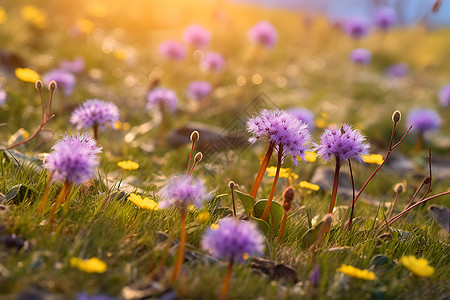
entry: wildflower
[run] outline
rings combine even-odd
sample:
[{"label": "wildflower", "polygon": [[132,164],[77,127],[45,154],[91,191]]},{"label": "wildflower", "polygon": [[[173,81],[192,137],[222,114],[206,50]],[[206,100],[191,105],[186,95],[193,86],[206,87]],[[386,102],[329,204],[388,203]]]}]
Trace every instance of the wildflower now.
[{"label": "wildflower", "polygon": [[6,22],[8,18],[8,16],[4,8],[0,6],[0,24],[2,24]]},{"label": "wildflower", "polygon": [[305,181],[300,181],[299,186],[301,188],[307,189],[315,191],[317,191],[321,188],[318,185],[310,183],[311,182]]},{"label": "wildflower", "polygon": [[354,16],[347,19],[344,24],[344,30],[346,34],[353,38],[358,39],[360,39],[364,37],[369,33],[370,27],[368,20],[359,16]]},{"label": "wildflower", "polygon": [[31,82],[35,83],[40,78],[38,73],[31,69],[27,68],[16,68],[15,70],[15,74],[18,79],[27,82]]},{"label": "wildflower", "polygon": [[47,15],[44,11],[37,7],[33,5],[24,5],[21,10],[21,14],[22,18],[37,27],[41,29],[46,28],[48,24]]},{"label": "wildflower", "polygon": [[169,112],[173,112],[176,110],[177,106],[177,98],[175,94],[172,90],[165,88],[153,88],[147,95],[147,103],[146,108],[150,110],[161,106],[168,110]]},{"label": "wildflower", "polygon": [[162,42],[159,46],[159,51],[161,55],[165,58],[170,59],[174,61],[180,61],[184,59],[186,55],[186,50],[184,45],[176,41],[170,40],[169,40]]},{"label": "wildflower", "polygon": [[184,42],[196,48],[197,49],[203,49],[207,46],[210,41],[211,37],[211,35],[208,30],[199,25],[193,24],[187,27],[182,34]]},{"label": "wildflower", "polygon": [[249,39],[254,43],[262,46],[268,49],[272,49],[276,43],[278,38],[278,34],[275,28],[270,22],[266,21],[261,21],[248,30],[248,35]]},{"label": "wildflower", "polygon": [[3,106],[5,103],[7,98],[7,94],[5,90],[0,88],[0,106]]},{"label": "wildflower", "polygon": [[211,224],[210,229],[213,231],[217,231],[219,229],[219,225],[217,224]]},{"label": "wildflower", "polygon": [[315,162],[317,159],[317,154],[315,152],[311,151],[305,151],[305,160],[308,162]]},{"label": "wildflower", "polygon": [[203,211],[199,213],[197,217],[198,222],[203,223],[205,223],[210,217],[210,215],[208,211]]},{"label": "wildflower", "polygon": [[364,65],[369,63],[371,59],[371,53],[367,49],[359,48],[354,50],[353,50],[350,55],[351,60],[355,63]]},{"label": "wildflower", "polygon": [[132,202],[137,206],[143,209],[152,210],[158,210],[158,205],[155,201],[150,199],[147,197],[143,198],[140,196],[134,193],[131,193],[128,198],[131,202]]},{"label": "wildflower", "polygon": [[351,277],[367,280],[375,280],[376,278],[374,272],[367,270],[368,269],[362,270],[353,266],[344,264],[339,268],[336,270],[339,271]]},{"label": "wildflower", "polygon": [[395,10],[389,7],[382,7],[375,12],[374,19],[374,24],[379,28],[386,31],[396,25],[397,21],[397,15]]},{"label": "wildflower", "polygon": [[117,164],[119,167],[125,171],[129,171],[138,169],[139,168],[139,164],[135,162],[130,160],[125,160],[127,161],[119,161]]},{"label": "wildflower", "polygon": [[288,110],[288,113],[292,114],[294,117],[303,122],[306,123],[311,131],[314,129],[314,113],[311,111],[305,108],[292,108]]},{"label": "wildflower", "polygon": [[61,70],[64,70],[73,73],[79,73],[83,71],[85,67],[85,62],[83,58],[82,57],[78,57],[72,61],[64,60],[61,62],[59,66]]},{"label": "wildflower", "polygon": [[400,78],[406,76],[409,72],[409,66],[403,63],[399,63],[390,66],[386,68],[385,72],[387,76],[395,78]]},{"label": "wildflower", "polygon": [[72,257],[71,259],[70,257],[70,263],[71,267],[77,268],[82,271],[88,273],[97,273],[101,274],[105,272],[107,269],[107,264],[96,257],[93,257],[89,259],[81,259],[76,257]]},{"label": "wildflower", "polygon": [[400,260],[401,263],[413,273],[418,276],[423,277],[429,277],[433,275],[434,273],[434,269],[425,258],[417,258],[413,256],[402,256]]},{"label": "wildflower", "polygon": [[222,70],[225,66],[225,61],[223,57],[219,54],[213,51],[205,53],[204,57],[200,64],[200,68],[205,71],[213,71],[218,72]]},{"label": "wildflower", "polygon": [[370,154],[368,155],[363,155],[361,156],[363,160],[365,163],[369,163],[381,165],[382,164],[384,160],[382,155],[380,154]]},{"label": "wildflower", "polygon": [[447,107],[450,103],[450,84],[448,84],[443,87],[442,88],[439,93],[439,102],[441,107]]},{"label": "wildflower", "polygon": [[194,81],[189,84],[187,94],[188,97],[193,100],[200,101],[204,99],[211,93],[212,89],[212,87],[210,83],[206,81]]},{"label": "wildflower", "polygon": [[53,80],[57,83],[59,87],[62,87],[62,89],[67,96],[72,94],[75,84],[76,80],[74,75],[68,71],[56,69],[44,75],[44,79],[43,80],[45,84],[49,84]]},{"label": "wildflower", "polygon": [[423,109],[419,108],[410,111],[408,115],[408,126],[411,125],[413,126],[411,131],[425,132],[426,131],[435,131],[439,129],[441,124],[441,119],[438,113],[431,109]]},{"label": "wildflower", "polygon": [[[299,176],[293,172],[292,173],[290,168],[280,168],[279,177],[284,178],[292,179],[294,180],[298,178]],[[269,177],[273,177],[275,176],[277,167],[273,166],[270,167],[266,169],[266,170],[268,174],[266,175]]]}]

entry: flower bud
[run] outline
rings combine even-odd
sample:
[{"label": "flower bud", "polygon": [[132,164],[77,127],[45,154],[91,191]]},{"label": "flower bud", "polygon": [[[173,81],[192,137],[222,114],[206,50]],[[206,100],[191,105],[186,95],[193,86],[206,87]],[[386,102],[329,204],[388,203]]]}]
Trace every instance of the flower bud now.
[{"label": "flower bud", "polygon": [[393,113],[392,117],[392,121],[395,123],[399,122],[401,119],[401,112],[398,110],[397,110]]},{"label": "flower bud", "polygon": [[35,88],[40,91],[42,90],[43,86],[43,84],[41,80],[37,80],[35,83]]},{"label": "flower bud", "polygon": [[394,189],[395,193],[399,194],[404,192],[405,190],[405,185],[402,183],[397,183],[394,187]]},{"label": "flower bud", "polygon": [[230,189],[234,189],[235,185],[236,184],[232,181],[229,182],[229,187]]},{"label": "flower bud", "polygon": [[56,81],[53,80],[49,83],[48,88],[49,90],[53,92],[54,91],[57,89],[57,85]]},{"label": "flower bud", "polygon": [[200,152],[199,152],[195,155],[194,159],[195,163],[197,163],[201,161],[203,157],[203,154]]},{"label": "flower bud", "polygon": [[289,211],[291,209],[293,198],[294,200],[295,193],[294,188],[293,190],[292,186],[290,186],[286,188],[283,193],[283,207],[285,211]]},{"label": "flower bud", "polygon": [[195,143],[196,142],[199,140],[199,132],[197,131],[193,131],[190,136],[190,138],[191,142]]}]

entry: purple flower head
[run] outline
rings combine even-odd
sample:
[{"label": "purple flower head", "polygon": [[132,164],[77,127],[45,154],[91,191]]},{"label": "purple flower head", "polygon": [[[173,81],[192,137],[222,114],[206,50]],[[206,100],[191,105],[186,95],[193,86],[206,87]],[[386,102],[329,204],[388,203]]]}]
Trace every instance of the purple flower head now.
[{"label": "purple flower head", "polygon": [[276,109],[272,110],[263,109],[258,116],[251,118],[247,121],[247,130],[252,136],[249,140],[250,144],[256,142],[260,137],[265,137],[278,153],[282,146],[283,157],[290,153],[293,155],[294,163],[298,164],[296,157],[299,156],[304,160],[304,154],[307,149],[305,144],[309,142],[311,137],[307,124],[299,120],[285,111]]},{"label": "purple flower head", "polygon": [[278,33],[274,26],[269,22],[265,21],[261,21],[248,30],[248,35],[249,39],[254,43],[265,47],[271,50],[275,46],[278,38]]},{"label": "purple flower head", "polygon": [[370,28],[370,24],[368,20],[359,16],[353,16],[355,17],[351,17],[345,21],[344,28],[344,32],[345,30],[346,34],[353,38],[358,39],[365,37],[369,32]]},{"label": "purple flower head", "polygon": [[118,107],[114,104],[110,102],[106,102],[98,99],[88,99],[74,110],[71,116],[70,122],[78,129],[86,128],[85,129],[92,127],[96,123],[100,128],[105,127],[105,124],[109,124],[111,125],[119,119],[119,111]]},{"label": "purple flower head", "polygon": [[170,59],[176,61],[180,61],[184,59],[186,55],[186,49],[184,45],[176,41],[170,40],[169,40],[162,42],[159,46],[159,51],[161,55],[165,58]]},{"label": "purple flower head", "polygon": [[399,63],[390,66],[386,68],[385,72],[388,77],[399,78],[406,76],[409,72],[409,66],[404,63]]},{"label": "purple flower head", "polygon": [[309,129],[312,131],[314,128],[314,123],[315,117],[313,112],[308,109],[304,108],[292,108],[288,110],[288,114],[289,113],[295,117],[297,119],[307,124]]},{"label": "purple flower head", "polygon": [[7,94],[5,90],[0,88],[0,106],[3,106],[5,103],[7,98]]},{"label": "purple flower head", "polygon": [[57,83],[58,87],[62,89],[67,96],[71,95],[73,91],[75,84],[76,80],[75,76],[71,73],[67,71],[59,69],[55,69],[44,75],[44,79],[43,80],[46,85],[47,85],[53,80]]},{"label": "purple flower head", "polygon": [[206,71],[206,70],[218,72],[222,70],[223,69],[225,65],[225,61],[223,57],[219,54],[215,52],[206,52],[204,56],[203,60],[201,61],[200,66],[201,69]]},{"label": "purple flower head", "polygon": [[[439,102],[442,107],[447,107],[450,103],[450,84],[446,84],[448,85],[443,86],[439,93]],[[0,100],[1,102],[1,98],[0,96]]]},{"label": "purple flower head", "polygon": [[377,27],[384,30],[387,30],[393,27],[397,22],[397,15],[395,10],[389,7],[382,7],[375,12],[374,18],[374,22]]},{"label": "purple flower head", "polygon": [[351,60],[355,63],[360,64],[368,64],[371,60],[371,54],[369,50],[361,48],[359,48],[354,50],[353,50],[350,55]]},{"label": "purple flower head", "polygon": [[90,296],[84,292],[82,292],[77,296],[77,300],[114,300],[117,298],[111,298],[106,296],[100,295],[94,295]]},{"label": "purple flower head", "polygon": [[53,152],[48,155],[45,160],[44,167],[50,171],[55,171],[54,179],[57,180],[67,181],[73,183],[80,184],[85,182],[94,177],[94,170],[99,164],[98,154],[101,153],[101,147],[97,145],[92,136],[86,133],[82,133],[82,134],[70,135],[65,136],[52,147]]},{"label": "purple flower head", "polygon": [[158,193],[163,200],[159,205],[160,208],[167,208],[173,206],[179,208],[185,208],[191,205],[200,208],[202,204],[209,196],[206,192],[203,182],[200,180],[194,179],[190,176],[181,175],[172,177],[165,187]]},{"label": "purple flower head", "polygon": [[75,73],[79,73],[83,71],[85,67],[85,62],[83,58],[82,57],[78,57],[72,61],[69,61],[65,60],[60,63],[60,69],[70,72]]},{"label": "purple flower head", "polygon": [[171,90],[166,88],[158,87],[149,91],[147,95],[147,103],[146,108],[150,110],[154,109],[160,106],[162,106],[170,112],[174,112],[177,107],[177,97],[175,93]]},{"label": "purple flower head", "polygon": [[441,119],[438,113],[431,109],[418,108],[410,111],[407,118],[407,122],[408,126],[412,126],[411,131],[421,132],[422,133],[426,131],[435,131],[439,129],[441,125]]},{"label": "purple flower head", "polygon": [[191,99],[198,101],[200,101],[207,97],[211,92],[212,91],[212,87],[210,83],[206,81],[195,81],[190,83],[188,87],[187,96]]},{"label": "purple flower head", "polygon": [[208,44],[210,42],[211,36],[210,32],[201,26],[200,25],[192,24],[187,27],[182,34],[184,42],[196,48],[197,49],[204,49]]},{"label": "purple flower head", "polygon": [[223,218],[218,223],[219,228],[214,230],[212,229],[207,230],[202,239],[202,248],[206,251],[210,252],[213,256],[219,259],[230,260],[230,259],[235,262],[244,262],[244,255],[262,254],[264,247],[264,237],[259,231],[254,223],[238,220],[231,218]]},{"label": "purple flower head", "polygon": [[366,141],[366,137],[358,130],[353,128],[347,124],[342,124],[341,126],[333,125],[325,129],[320,138],[320,145],[315,144],[315,148],[319,157],[321,157],[327,161],[334,157],[341,160],[346,160],[352,157],[361,162],[362,160],[361,155],[368,154],[369,145]]}]

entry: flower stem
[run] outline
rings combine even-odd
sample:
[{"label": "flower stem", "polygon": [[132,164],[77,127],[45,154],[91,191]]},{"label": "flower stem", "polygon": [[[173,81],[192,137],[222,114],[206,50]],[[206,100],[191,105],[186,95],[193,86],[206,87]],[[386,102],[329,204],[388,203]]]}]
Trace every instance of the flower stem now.
[{"label": "flower stem", "polygon": [[39,209],[38,208],[38,213],[42,213],[43,210],[46,205],[48,199],[50,184],[53,178],[55,171],[52,171],[49,176],[46,185]]},{"label": "flower stem", "polygon": [[261,165],[253,185],[250,195],[254,198],[255,198],[260,185],[263,178],[263,176],[266,170],[273,152],[273,146],[274,145],[270,144],[266,154],[261,162]]},{"label": "flower stem", "polygon": [[232,272],[233,265],[233,261],[231,258],[228,267],[226,276],[224,282],[219,298],[219,300],[225,300],[226,298],[230,283]]},{"label": "flower stem", "polygon": [[272,203],[277,184],[279,177],[280,170],[282,162],[283,154],[283,147],[284,146],[280,145],[278,151],[278,157],[276,173],[274,179],[271,191],[264,211],[261,218],[265,221],[267,221],[270,210],[271,204]]},{"label": "flower stem", "polygon": [[414,148],[414,152],[417,153],[418,153],[422,150],[423,146],[423,143],[424,139],[423,132],[419,132],[416,143]]},{"label": "flower stem", "polygon": [[195,143],[193,140],[191,148],[190,153],[189,159],[187,167],[187,174],[185,175],[189,175],[190,165],[193,151]]},{"label": "flower stem", "polygon": [[281,243],[284,233],[286,225],[287,217],[288,213],[287,210],[284,210],[284,212],[281,223],[280,230],[278,237],[278,242]]},{"label": "flower stem", "polygon": [[70,191],[70,189],[72,185],[67,181],[66,180],[57,198],[55,203],[52,208],[51,213],[50,222],[50,226],[53,226],[55,216],[54,216],[56,209],[59,205],[60,203],[64,203],[66,198]]},{"label": "flower stem", "polygon": [[336,157],[336,165],[335,170],[334,179],[331,197],[330,204],[329,208],[328,213],[332,214],[335,205],[337,194],[338,184],[339,180],[340,162],[340,158],[338,157]]},{"label": "flower stem", "polygon": [[233,210],[233,215],[236,220],[237,217],[235,204],[234,189],[234,184],[233,187],[230,187],[231,191],[232,202]]},{"label": "flower stem", "polygon": [[401,193],[397,192],[396,191],[396,195],[393,203],[390,208],[390,210],[386,219],[388,220],[390,219],[395,205],[399,197],[399,194]]},{"label": "flower stem", "polygon": [[98,143],[98,132],[99,126],[97,122],[94,122],[93,127],[94,138]]},{"label": "flower stem", "polygon": [[160,145],[164,145],[165,143],[166,118],[165,110],[163,105],[161,104],[160,103],[159,108],[161,115],[161,120],[159,136],[158,140],[159,144]]},{"label": "flower stem", "polygon": [[181,227],[180,240],[178,254],[176,263],[171,279],[171,283],[175,282],[181,269],[184,257],[184,251],[186,239],[186,228],[185,224],[186,220],[186,209],[182,208],[180,212],[181,212]]}]

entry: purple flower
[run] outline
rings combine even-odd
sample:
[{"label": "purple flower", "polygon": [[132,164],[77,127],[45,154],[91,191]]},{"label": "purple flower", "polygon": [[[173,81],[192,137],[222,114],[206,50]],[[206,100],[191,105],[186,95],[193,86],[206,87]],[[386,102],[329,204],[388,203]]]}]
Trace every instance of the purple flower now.
[{"label": "purple flower", "polygon": [[111,125],[119,119],[119,111],[118,107],[114,104],[110,102],[106,102],[98,99],[88,99],[82,104],[73,111],[70,121],[78,130],[84,128],[89,128],[96,124],[100,127],[105,127],[105,124],[109,124]]},{"label": "purple flower", "polygon": [[174,112],[177,107],[177,99],[176,94],[171,90],[166,88],[158,87],[149,91],[147,95],[147,103],[146,108],[151,110],[160,106],[164,107],[170,112]]},{"label": "purple flower", "polygon": [[262,254],[264,247],[264,238],[257,228],[257,226],[253,223],[238,220],[231,218],[223,218],[218,223],[219,228],[214,230],[212,229],[207,230],[202,239],[202,248],[206,251],[210,252],[214,257],[221,259],[242,262],[244,261],[244,256],[250,256],[254,254]]},{"label": "purple flower", "polygon": [[0,89],[0,106],[2,106],[6,103],[7,95],[6,91],[4,89]]},{"label": "purple flower", "polygon": [[387,30],[393,27],[397,22],[397,15],[395,10],[389,7],[382,7],[375,12],[374,18],[374,22],[377,27],[384,30]]},{"label": "purple flower", "polygon": [[320,280],[320,267],[319,265],[315,265],[315,266],[311,272],[310,277],[310,281],[312,285],[316,287],[319,286]]},{"label": "purple flower", "polygon": [[170,59],[176,61],[180,61],[184,59],[186,55],[186,50],[184,45],[176,41],[170,40],[169,40],[162,42],[159,46],[159,51],[162,56],[168,59]]},{"label": "purple flower", "polygon": [[307,124],[309,129],[312,130],[313,130],[314,126],[314,122],[315,116],[314,118],[314,113],[308,109],[304,108],[292,108],[288,110],[288,114],[289,113],[295,117],[297,119]]},{"label": "purple flower", "polygon": [[67,71],[58,69],[55,69],[44,75],[44,80],[43,78],[44,83],[48,85],[53,80],[57,83],[59,88],[63,88],[62,89],[67,96],[71,95],[73,91],[75,84],[76,80],[74,75],[71,73]]},{"label": "purple flower", "polygon": [[158,193],[163,200],[159,205],[160,208],[167,208],[171,206],[179,208],[185,208],[191,205],[200,208],[202,204],[209,196],[206,192],[203,182],[199,180],[194,179],[190,176],[181,175],[172,177],[165,187]]},{"label": "purple flower", "polygon": [[282,147],[283,157],[290,153],[293,155],[294,163],[298,164],[296,157],[299,156],[304,160],[304,152],[307,150],[305,144],[309,142],[311,137],[307,124],[297,119],[292,115],[285,111],[276,109],[272,110],[263,109],[258,116],[249,119],[247,123],[247,129],[250,134],[254,136],[249,139],[249,143],[253,143],[262,137],[266,138],[275,149],[277,152]]},{"label": "purple flower", "polygon": [[367,64],[370,62],[371,58],[371,54],[369,50],[361,48],[360,48],[353,50],[350,55],[351,60],[355,63],[360,64]]},{"label": "purple flower", "polygon": [[210,42],[211,36],[210,32],[201,26],[200,25],[192,24],[187,27],[184,31],[182,37],[183,35],[183,40],[188,44],[196,48],[197,49],[204,49],[208,44]]},{"label": "purple flower", "polygon": [[215,71],[217,72],[221,71],[224,67],[225,65],[225,61],[223,57],[219,54],[215,52],[208,52],[206,53],[205,53],[204,57],[200,64],[200,68],[203,70]]},{"label": "purple flower", "polygon": [[95,141],[91,135],[84,133],[80,134],[65,136],[52,147],[53,152],[47,156],[44,163],[44,167],[50,171],[55,171],[55,180],[67,181],[73,183],[80,184],[85,182],[94,177],[94,170],[99,164],[98,154],[101,153],[101,147],[97,145]]},{"label": "purple flower", "polygon": [[409,66],[404,63],[399,63],[390,66],[386,68],[385,72],[388,77],[392,77],[397,78],[403,77],[407,75],[409,71]]},{"label": "purple flower", "polygon": [[277,31],[273,25],[269,22],[265,21],[261,21],[248,30],[248,35],[249,39],[254,43],[265,47],[271,50],[276,44],[278,37]]},{"label": "purple flower", "polygon": [[351,17],[346,20],[344,26],[344,30],[346,34],[353,38],[358,39],[365,37],[369,32],[370,28],[370,25],[367,19],[363,18],[359,16],[353,16],[355,17]]},{"label": "purple flower", "polygon": [[60,63],[60,69],[70,72],[75,73],[79,73],[83,71],[85,67],[85,62],[83,58],[82,57],[78,57],[72,61],[69,61],[65,60]]},{"label": "purple flower", "polygon": [[[450,103],[450,84],[446,84],[448,85],[443,86],[439,93],[439,102],[442,107],[447,107]],[[0,102],[1,100],[1,95],[0,97]]]},{"label": "purple flower", "polygon": [[421,132],[422,133],[426,131],[435,131],[439,129],[442,121],[438,113],[431,109],[418,108],[410,111],[407,118],[407,122],[408,126],[412,126],[411,131]]},{"label": "purple flower", "polygon": [[346,160],[352,157],[359,161],[362,161],[361,155],[368,154],[369,145],[366,141],[365,136],[358,130],[353,128],[347,124],[342,124],[341,126],[333,125],[325,129],[320,138],[320,145],[315,144],[315,148],[319,157],[321,157],[327,161],[334,157],[341,160]]},{"label": "purple flower", "polygon": [[96,295],[90,296],[84,292],[83,292],[78,295],[77,300],[114,300],[117,298],[111,298],[106,296],[100,295]]},{"label": "purple flower", "polygon": [[188,87],[187,96],[191,99],[198,101],[200,101],[207,97],[211,92],[212,91],[212,87],[210,83],[206,81],[195,81],[190,83]]}]

